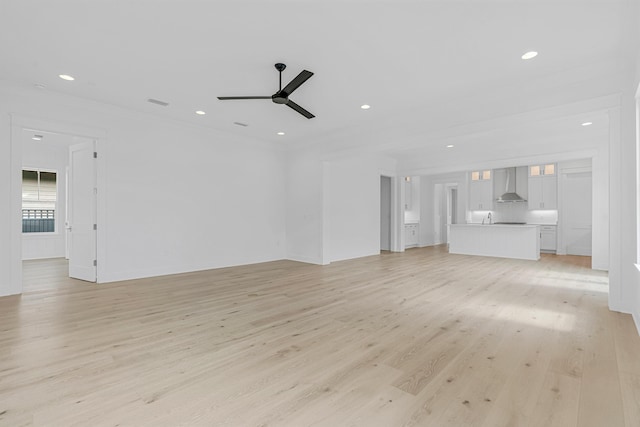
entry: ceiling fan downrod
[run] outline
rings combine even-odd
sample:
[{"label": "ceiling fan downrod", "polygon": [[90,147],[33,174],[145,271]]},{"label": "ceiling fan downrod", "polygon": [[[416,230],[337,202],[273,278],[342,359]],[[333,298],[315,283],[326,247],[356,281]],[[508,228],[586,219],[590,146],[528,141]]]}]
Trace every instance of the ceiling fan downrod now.
[{"label": "ceiling fan downrod", "polygon": [[286,64],[281,63],[277,63],[276,62],[275,67],[279,73],[279,89],[278,93],[280,93],[282,90],[282,70],[283,72],[286,68]]}]

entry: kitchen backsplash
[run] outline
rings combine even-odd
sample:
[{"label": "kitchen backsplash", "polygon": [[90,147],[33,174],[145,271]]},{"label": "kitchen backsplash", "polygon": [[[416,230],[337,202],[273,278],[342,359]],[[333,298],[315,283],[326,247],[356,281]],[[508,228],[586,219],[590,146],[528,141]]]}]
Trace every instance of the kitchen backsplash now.
[{"label": "kitchen backsplash", "polygon": [[494,210],[490,211],[472,211],[467,213],[467,223],[482,223],[482,220],[487,218],[489,212],[492,213],[493,222],[521,222],[537,224],[557,224],[558,218],[558,214],[557,210],[528,210],[527,203],[495,203]]}]

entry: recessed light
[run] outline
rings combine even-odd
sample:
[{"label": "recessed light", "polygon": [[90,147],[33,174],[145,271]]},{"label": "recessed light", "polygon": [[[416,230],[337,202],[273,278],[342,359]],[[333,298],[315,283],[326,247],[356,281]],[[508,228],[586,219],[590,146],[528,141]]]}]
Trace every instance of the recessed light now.
[{"label": "recessed light", "polygon": [[206,113],[205,111],[199,110],[195,112],[198,115],[205,115]]},{"label": "recessed light", "polygon": [[582,123],[582,126],[589,126],[593,124],[592,122],[586,122]]},{"label": "recessed light", "polygon": [[43,136],[41,135],[35,135],[31,138],[34,140],[39,141],[43,139]]},{"label": "recessed light", "polygon": [[285,135],[285,132],[279,131],[281,132],[277,132],[277,136],[278,135],[282,136]]},{"label": "recessed light", "polygon": [[450,144],[445,147],[447,148],[452,148],[455,146],[451,144]]},{"label": "recessed light", "polygon": [[64,74],[60,74],[59,77],[64,80],[71,81],[75,80],[75,78],[69,75]]},{"label": "recessed light", "polygon": [[360,108],[364,110],[366,110],[371,108],[370,105],[366,104],[362,104]]},{"label": "recessed light", "polygon": [[529,51],[522,55],[521,59],[526,60],[531,59],[537,56],[538,54],[538,52],[534,51]]}]

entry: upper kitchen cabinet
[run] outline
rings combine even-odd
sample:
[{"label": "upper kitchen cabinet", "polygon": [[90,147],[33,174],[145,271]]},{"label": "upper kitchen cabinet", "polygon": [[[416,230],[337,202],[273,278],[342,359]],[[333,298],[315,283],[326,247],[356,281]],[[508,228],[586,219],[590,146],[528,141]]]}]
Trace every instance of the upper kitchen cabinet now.
[{"label": "upper kitchen cabinet", "polygon": [[528,193],[528,205],[530,210],[557,210],[557,184],[556,165],[552,163],[551,164],[535,165],[529,166]]},{"label": "upper kitchen cabinet", "polygon": [[471,176],[469,190],[469,210],[493,210],[493,195],[492,170],[482,170],[480,171],[472,171]]}]

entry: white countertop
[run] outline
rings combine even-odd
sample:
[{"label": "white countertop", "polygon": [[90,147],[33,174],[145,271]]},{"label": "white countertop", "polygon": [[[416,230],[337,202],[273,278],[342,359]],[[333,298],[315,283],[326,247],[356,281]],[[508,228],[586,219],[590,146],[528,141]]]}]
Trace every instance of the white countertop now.
[{"label": "white countertop", "polygon": [[471,223],[469,224],[452,224],[451,227],[475,227],[496,228],[527,228],[538,227],[538,224],[487,224]]}]

